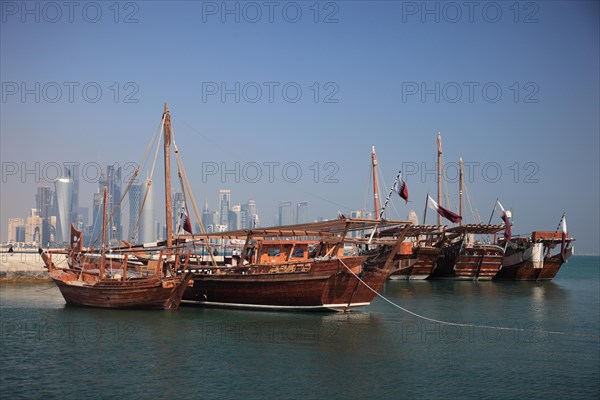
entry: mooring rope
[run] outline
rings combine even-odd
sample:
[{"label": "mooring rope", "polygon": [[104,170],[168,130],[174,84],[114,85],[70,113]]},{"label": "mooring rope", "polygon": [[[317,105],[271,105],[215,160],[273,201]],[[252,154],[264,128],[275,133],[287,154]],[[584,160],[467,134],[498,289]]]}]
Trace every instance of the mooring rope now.
[{"label": "mooring rope", "polygon": [[[395,307],[403,311],[420,319],[445,325],[465,327],[469,327],[487,329],[495,329],[509,331],[529,332],[527,330],[522,328],[504,327],[466,323],[458,323],[440,320],[424,316],[407,309],[399,305],[388,299],[372,288],[348,267],[341,258],[339,260],[349,272],[370,290],[383,300]],[[542,333],[560,335],[567,335],[589,337],[600,339],[600,336],[588,334],[563,332],[559,331],[537,330],[537,332]]]}]

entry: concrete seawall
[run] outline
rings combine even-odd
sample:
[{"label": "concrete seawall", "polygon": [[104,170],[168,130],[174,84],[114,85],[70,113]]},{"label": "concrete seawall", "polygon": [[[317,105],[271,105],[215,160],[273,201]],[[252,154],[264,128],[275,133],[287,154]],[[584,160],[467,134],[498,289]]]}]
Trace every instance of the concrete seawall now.
[{"label": "concrete seawall", "polygon": [[[39,282],[46,282],[51,280],[41,257],[37,251],[33,252],[18,252],[10,253],[4,252],[0,253],[0,283]],[[61,254],[53,254],[53,260],[55,264],[61,264],[65,263],[65,255]]]}]

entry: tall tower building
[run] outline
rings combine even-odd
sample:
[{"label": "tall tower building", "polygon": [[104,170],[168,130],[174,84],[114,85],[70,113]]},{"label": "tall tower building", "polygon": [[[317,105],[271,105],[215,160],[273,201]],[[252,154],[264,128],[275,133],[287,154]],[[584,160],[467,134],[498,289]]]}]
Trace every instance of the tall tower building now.
[{"label": "tall tower building", "polygon": [[219,207],[220,225],[229,226],[229,212],[231,200],[231,194],[229,189],[220,189],[219,192]]},{"label": "tall tower building", "polygon": [[112,219],[109,226],[107,226],[107,231],[111,240],[121,240],[123,237],[121,218],[121,208],[118,203],[121,196],[121,168],[114,165],[108,165],[107,168],[106,183],[108,190],[109,197],[107,203],[107,213],[110,217],[112,213]]},{"label": "tall tower building", "polygon": [[46,245],[50,241],[51,227],[51,222],[52,208],[53,190],[49,187],[38,187],[36,197],[36,207],[38,215],[42,218],[41,244]]},{"label": "tall tower building", "polygon": [[232,230],[236,230],[241,229],[241,207],[239,204],[237,205],[232,206],[229,212],[229,229]]},{"label": "tall tower building", "polygon": [[[139,232],[139,238],[142,243],[152,242],[158,240],[159,229],[157,226],[157,222],[154,215],[154,202],[153,187],[151,184],[148,188],[148,192],[146,196],[146,199],[143,210],[141,212],[141,216]],[[141,193],[142,202],[143,201],[146,185],[143,185]]]},{"label": "tall tower building", "polygon": [[309,222],[308,213],[308,202],[298,202],[296,206],[296,223],[300,224],[307,223]]},{"label": "tall tower building", "polygon": [[294,224],[294,214],[292,205],[292,201],[280,201],[279,206],[278,225],[290,225]]},{"label": "tall tower building", "polygon": [[60,243],[69,241],[70,235],[70,225],[76,221],[71,218],[77,213],[73,213],[73,198],[74,182],[69,178],[60,178],[54,182],[55,186],[55,200],[57,211],[57,235],[56,242]]},{"label": "tall tower building", "polygon": [[141,217],[140,214],[142,199],[143,199],[142,186],[138,184],[132,184],[128,192],[129,200],[129,220],[128,235],[126,240],[133,240],[134,243],[138,242],[140,236],[139,231],[140,233],[139,225],[134,237],[134,231],[138,223],[138,221]]},{"label": "tall tower building", "polygon": [[98,246],[101,242],[102,238],[100,237],[102,228],[102,223],[103,217],[102,218],[103,205],[102,203],[103,199],[103,192],[98,192],[93,195],[92,225],[91,230],[91,238],[90,245]]},{"label": "tall tower building", "polygon": [[[71,211],[70,220],[74,225],[74,226],[78,227],[79,215],[79,165],[70,163],[68,164],[64,164],[64,176],[71,181]],[[69,232],[67,237],[70,237],[70,231]]]}]

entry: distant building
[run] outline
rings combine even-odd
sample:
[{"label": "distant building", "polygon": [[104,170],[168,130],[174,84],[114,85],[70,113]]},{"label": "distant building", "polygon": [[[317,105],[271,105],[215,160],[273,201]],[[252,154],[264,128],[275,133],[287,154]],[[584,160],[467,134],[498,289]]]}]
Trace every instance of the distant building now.
[{"label": "distant building", "polygon": [[55,200],[57,212],[57,219],[58,221],[56,242],[61,243],[69,241],[70,233],[70,227],[72,223],[76,222],[72,217],[78,213],[73,213],[73,199],[74,181],[69,178],[60,178],[54,182],[55,186]]},{"label": "distant building", "polygon": [[293,207],[291,201],[281,201],[279,204],[278,225],[293,225],[295,220]]},{"label": "distant building", "polygon": [[51,230],[53,230],[53,226],[51,229],[51,223],[50,218],[52,214],[53,206],[53,190],[49,187],[37,187],[37,193],[35,197],[36,201],[36,207],[38,215],[42,218],[42,224],[41,243],[46,244],[50,242]]},{"label": "distant building", "polygon": [[140,234],[139,233],[140,230],[138,225],[138,221],[141,217],[140,213],[141,209],[141,205],[143,197],[142,186],[139,184],[132,184],[128,192],[129,198],[129,220],[128,235],[126,240],[130,241],[131,240],[135,243],[139,241]]},{"label": "distant building", "polygon": [[[206,232],[214,232],[214,226],[219,224],[219,213],[215,211],[210,212],[208,205],[208,201],[206,201],[203,211],[202,218],[202,223]],[[197,232],[200,232],[199,228]]]},{"label": "distant building", "polygon": [[[8,233],[7,238],[8,242],[13,242],[24,241],[24,225],[25,223],[23,218],[9,218],[8,223]],[[18,240],[19,233],[18,232],[18,228],[23,228],[23,240]]]},{"label": "distant building", "polygon": [[415,211],[413,210],[411,210],[408,215],[407,219],[414,225],[418,225],[418,217]]},{"label": "distant building", "polygon": [[239,204],[232,206],[230,210],[229,211],[229,230],[237,230],[241,228],[241,207]]},{"label": "distant building", "polygon": [[101,243],[102,238],[100,237],[102,229],[102,223],[103,219],[102,215],[103,207],[103,192],[98,192],[93,195],[92,221],[90,241],[86,245],[94,245],[96,246]]},{"label": "distant building", "polygon": [[146,181],[146,185],[142,186],[141,193],[142,203],[145,195],[146,198],[143,209],[141,211],[141,215],[139,227],[139,240],[143,243],[153,242],[159,239],[158,235],[161,233],[160,225],[155,218],[153,185],[149,185]]},{"label": "distant building", "polygon": [[309,222],[308,211],[308,202],[298,202],[296,206],[296,223],[300,224],[307,223]]},{"label": "distant building", "polygon": [[258,217],[256,209],[256,205],[255,200],[249,199],[247,203],[241,205],[241,229],[247,229],[259,226],[258,225]]},{"label": "distant building", "polygon": [[42,219],[37,213],[37,209],[33,208],[27,218],[25,226],[25,234],[24,241],[26,242],[41,243],[42,223]]},{"label": "distant building", "polygon": [[229,189],[219,189],[219,207],[220,225],[229,226],[229,212],[231,200],[231,194]]}]

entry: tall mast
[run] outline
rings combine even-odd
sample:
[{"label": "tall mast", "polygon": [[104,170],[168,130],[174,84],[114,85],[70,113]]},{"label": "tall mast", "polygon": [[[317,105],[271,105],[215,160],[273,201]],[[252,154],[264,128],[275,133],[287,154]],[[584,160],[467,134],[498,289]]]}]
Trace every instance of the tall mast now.
[{"label": "tall mast", "polygon": [[170,115],[167,103],[165,103],[164,108],[164,159],[165,181],[165,204],[166,226],[166,243],[169,248],[172,246],[172,211],[171,188],[171,184],[170,179],[171,175],[170,168],[170,154],[171,132],[171,128]]},{"label": "tall mast", "polygon": [[107,188],[108,187],[104,186],[103,195],[103,203],[102,226],[102,242],[101,259],[99,271],[99,278],[100,280],[104,278],[105,272],[106,245],[106,226],[107,220],[106,222],[107,204]]},{"label": "tall mast", "polygon": [[[459,160],[459,214],[462,218],[463,213],[463,206],[462,202],[463,196],[463,163],[462,156]],[[462,219],[459,221],[459,225],[462,225]]]},{"label": "tall mast", "polygon": [[[442,167],[441,165],[442,153],[441,134],[442,133],[438,132],[437,143],[437,184],[438,182],[437,189],[437,201],[440,206],[442,206],[441,195],[441,169]],[[441,225],[441,216],[438,212],[437,223],[439,225]]]},{"label": "tall mast", "polygon": [[374,214],[375,218],[379,218],[379,196],[377,178],[377,162],[375,150],[375,146],[373,144],[372,149],[372,157],[373,179],[374,201]]}]

